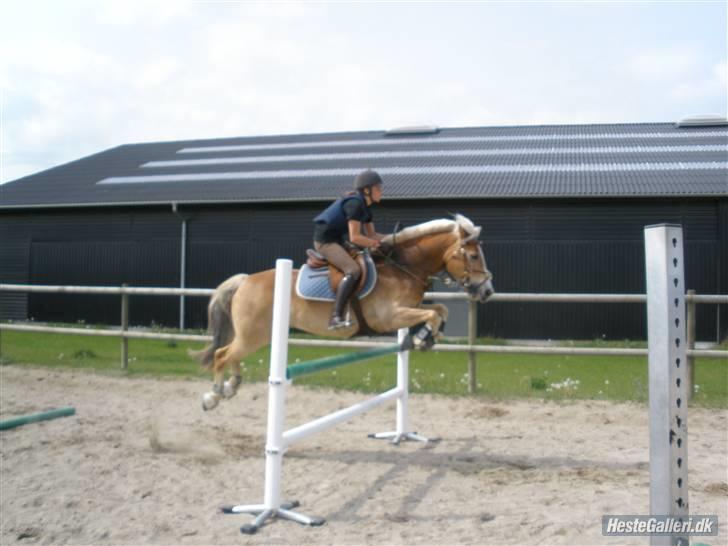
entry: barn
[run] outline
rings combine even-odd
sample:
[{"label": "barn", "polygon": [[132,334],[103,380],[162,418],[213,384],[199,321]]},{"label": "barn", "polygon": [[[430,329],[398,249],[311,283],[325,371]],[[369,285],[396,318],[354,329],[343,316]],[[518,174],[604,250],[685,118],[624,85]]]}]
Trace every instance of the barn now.
[{"label": "barn", "polygon": [[[657,222],[681,223],[685,229],[687,287],[705,295],[728,293],[728,125],[725,120],[695,119],[666,123],[447,128],[424,126],[378,131],[273,136],[131,144],[122,145],[0,186],[0,283],[213,287],[232,274],[272,268],[276,257],[289,257],[300,264],[310,243],[313,216],[331,200],[348,190],[355,175],[364,168],[375,168],[385,180],[385,199],[375,212],[377,229],[383,231],[461,212],[482,226],[485,254],[499,292],[586,293],[644,293],[643,227]],[[645,307],[635,304],[492,303],[479,307],[479,335],[526,339],[645,339]],[[119,298],[93,295],[0,293],[0,319],[119,324]],[[187,298],[183,313],[174,298],[140,297],[132,299],[132,323],[205,327],[205,301]],[[728,334],[728,306],[698,306],[698,340],[719,341]]]}]

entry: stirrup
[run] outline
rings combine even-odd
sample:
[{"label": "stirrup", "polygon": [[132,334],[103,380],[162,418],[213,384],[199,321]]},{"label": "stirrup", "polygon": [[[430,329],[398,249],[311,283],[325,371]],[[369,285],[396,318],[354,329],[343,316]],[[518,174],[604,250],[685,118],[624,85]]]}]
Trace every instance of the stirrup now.
[{"label": "stirrup", "polygon": [[342,318],[338,316],[334,315],[330,319],[328,327],[329,330],[333,330],[350,327],[352,325],[352,321],[347,318]]}]

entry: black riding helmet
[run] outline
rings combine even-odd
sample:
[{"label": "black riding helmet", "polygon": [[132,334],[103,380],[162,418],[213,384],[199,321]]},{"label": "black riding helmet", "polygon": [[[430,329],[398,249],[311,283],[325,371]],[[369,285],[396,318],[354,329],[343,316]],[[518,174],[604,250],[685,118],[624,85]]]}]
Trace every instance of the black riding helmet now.
[{"label": "black riding helmet", "polygon": [[360,191],[364,189],[383,184],[383,182],[380,176],[375,170],[367,169],[356,176],[354,183],[354,188]]}]

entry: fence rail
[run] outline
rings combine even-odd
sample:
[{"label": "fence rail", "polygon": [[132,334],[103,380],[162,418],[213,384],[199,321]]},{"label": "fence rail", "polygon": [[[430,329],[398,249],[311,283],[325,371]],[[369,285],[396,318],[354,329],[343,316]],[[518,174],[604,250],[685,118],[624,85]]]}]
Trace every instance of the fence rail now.
[{"label": "fence rail", "polygon": [[[30,324],[0,323],[1,330],[116,337],[121,338],[121,367],[125,369],[128,365],[128,339],[150,339],[201,342],[210,342],[211,336],[205,335],[181,334],[137,331],[129,328],[128,296],[189,296],[208,297],[215,293],[214,289],[135,287],[123,286],[117,287],[67,286],[13,284],[0,284],[0,291],[35,293],[54,293],[119,295],[122,299],[121,329],[101,329],[54,327]],[[615,356],[647,356],[647,349],[557,347],[506,345],[476,345],[477,302],[465,293],[425,292],[425,299],[443,301],[469,301],[469,326],[468,344],[436,344],[432,349],[436,351],[469,353],[469,390],[472,394],[476,390],[476,354],[481,353],[541,354],[564,355]],[[625,303],[646,303],[646,294],[551,294],[529,293],[497,293],[489,300],[495,302]],[[694,373],[694,357],[728,359],[728,350],[695,350],[695,304],[728,304],[728,295],[698,295],[691,290],[686,293],[688,341],[687,353],[691,379]],[[372,341],[342,341],[299,339],[291,338],[290,345],[341,348],[380,348],[392,344]]]},{"label": "fence rail", "polygon": [[[8,284],[0,284],[0,291],[35,293],[75,293],[117,295],[182,296],[210,296],[214,294],[214,289],[167,288],[161,287],[137,287],[123,286],[117,287]],[[493,302],[569,302],[596,303],[646,303],[646,294],[613,294],[541,293],[496,293],[489,300]],[[426,292],[424,296],[425,300],[452,301],[472,301],[471,297],[464,293],[438,292]],[[701,295],[688,293],[685,300],[689,302],[708,304],[728,304],[728,295]]]}]

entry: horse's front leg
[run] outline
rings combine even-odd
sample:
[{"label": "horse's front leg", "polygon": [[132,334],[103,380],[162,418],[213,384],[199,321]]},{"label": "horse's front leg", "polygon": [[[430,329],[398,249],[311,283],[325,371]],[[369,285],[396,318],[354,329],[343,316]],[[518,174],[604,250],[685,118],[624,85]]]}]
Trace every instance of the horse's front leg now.
[{"label": "horse's front leg", "polygon": [[420,307],[416,308],[406,307],[399,307],[395,309],[392,318],[392,323],[393,329],[397,329],[405,327],[409,328],[425,323],[414,335],[412,340],[415,348],[421,350],[425,350],[431,347],[434,342],[434,336],[438,334],[443,321],[440,309],[433,305],[428,308]]},{"label": "horse's front leg", "polygon": [[438,313],[442,320],[438,330],[433,334],[436,340],[442,339],[442,332],[448,319],[449,313],[449,309],[443,304],[437,303],[432,304],[421,304],[420,307],[424,309],[429,309],[433,310]]}]

